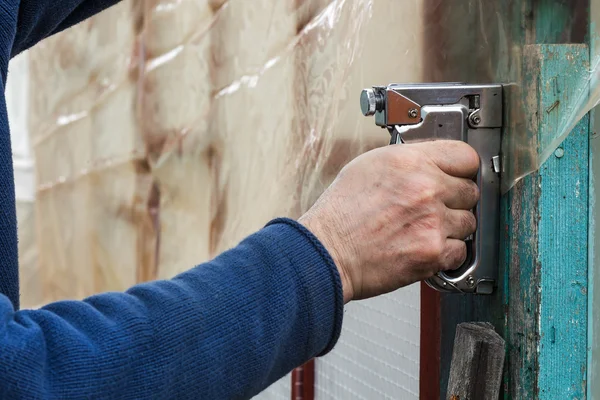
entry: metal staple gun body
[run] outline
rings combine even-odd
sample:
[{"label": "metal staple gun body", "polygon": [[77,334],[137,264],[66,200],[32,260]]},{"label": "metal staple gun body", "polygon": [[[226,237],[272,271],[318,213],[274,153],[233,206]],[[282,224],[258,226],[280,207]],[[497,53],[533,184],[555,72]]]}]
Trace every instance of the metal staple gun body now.
[{"label": "metal staple gun body", "polygon": [[468,256],[465,263],[455,270],[440,272],[426,281],[429,286],[441,292],[483,294],[491,294],[496,286],[498,277],[500,230],[500,158],[503,115],[503,86],[498,84],[484,85],[473,85],[458,83],[436,84],[391,84],[387,86],[377,86],[362,91],[360,101],[362,113],[366,116],[374,116],[377,125],[388,129],[391,135],[390,145],[436,140],[461,140],[472,146],[480,156],[480,167],[476,180],[481,192],[480,200],[474,211],[477,221],[476,233],[466,239]]}]

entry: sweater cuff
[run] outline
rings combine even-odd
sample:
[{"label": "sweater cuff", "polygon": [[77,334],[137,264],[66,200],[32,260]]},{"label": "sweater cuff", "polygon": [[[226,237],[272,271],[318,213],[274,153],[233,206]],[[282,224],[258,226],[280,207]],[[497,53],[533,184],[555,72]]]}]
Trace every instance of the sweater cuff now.
[{"label": "sweater cuff", "polygon": [[342,281],[337,268],[330,254],[319,240],[305,227],[296,221],[288,218],[278,218],[269,222],[266,226],[283,225],[297,234],[293,236],[287,236],[288,244],[283,250],[292,262],[302,280],[307,297],[306,301],[310,304],[312,319],[312,326],[318,336],[324,332],[332,332],[329,341],[324,350],[319,353],[316,357],[322,357],[331,351],[337,342],[341,332],[344,308]]}]

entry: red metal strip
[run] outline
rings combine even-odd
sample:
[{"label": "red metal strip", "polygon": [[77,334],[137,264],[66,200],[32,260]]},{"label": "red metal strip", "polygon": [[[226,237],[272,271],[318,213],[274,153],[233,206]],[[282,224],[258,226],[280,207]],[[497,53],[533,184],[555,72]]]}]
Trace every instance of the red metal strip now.
[{"label": "red metal strip", "polygon": [[292,378],[291,400],[314,400],[314,390],[315,368],[315,361],[312,360],[302,366],[297,368],[292,371]]},{"label": "red metal strip", "polygon": [[439,400],[440,396],[440,376],[441,330],[440,293],[432,289],[424,283],[421,283],[421,309],[420,342],[420,371],[419,375],[420,397],[421,400]]},{"label": "red metal strip", "polygon": [[[420,364],[419,381],[420,400],[439,400],[441,393],[441,313],[441,297],[439,292],[433,290],[423,282],[421,288]],[[456,1],[448,3],[437,0],[424,0],[423,8],[424,12],[423,19],[429,24],[423,34],[424,44],[422,51],[425,62],[425,66],[423,80],[427,82],[435,82],[444,81],[445,76],[441,76],[440,71],[444,71],[445,57],[439,56],[446,54],[445,39],[448,35],[445,31],[443,23],[437,23],[445,21],[448,8],[453,6]]]}]

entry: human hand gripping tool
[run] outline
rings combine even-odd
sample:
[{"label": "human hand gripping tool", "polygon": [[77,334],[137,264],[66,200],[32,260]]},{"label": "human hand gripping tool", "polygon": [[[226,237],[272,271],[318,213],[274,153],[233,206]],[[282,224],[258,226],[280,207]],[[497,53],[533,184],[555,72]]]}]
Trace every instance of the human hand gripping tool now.
[{"label": "human hand gripping tool", "polygon": [[360,98],[361,111],[366,116],[374,116],[376,125],[388,129],[391,135],[390,145],[436,140],[461,140],[472,146],[480,155],[480,169],[475,179],[480,189],[480,199],[474,210],[477,222],[476,232],[465,240],[467,245],[467,259],[458,269],[438,273],[426,281],[430,287],[440,292],[482,294],[491,294],[497,285],[499,263],[501,143],[503,116],[503,86],[498,84],[476,85],[457,83],[434,83],[428,84],[391,84],[387,86],[376,86],[362,91]]}]

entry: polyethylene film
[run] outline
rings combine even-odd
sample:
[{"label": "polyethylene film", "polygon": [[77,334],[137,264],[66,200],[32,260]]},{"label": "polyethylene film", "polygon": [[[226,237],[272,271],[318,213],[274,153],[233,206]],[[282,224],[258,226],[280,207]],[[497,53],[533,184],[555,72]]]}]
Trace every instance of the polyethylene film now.
[{"label": "polyethylene film", "polygon": [[[526,34],[526,10],[504,2],[423,0],[396,1],[349,0],[165,1],[144,1],[125,1],[95,17],[36,46],[31,53],[30,138],[35,159],[37,183],[36,200],[40,269],[48,280],[46,298],[81,297],[107,288],[123,289],[140,280],[170,277],[232,246],[273,217],[281,215],[297,217],[307,210],[344,164],[362,152],[388,143],[387,133],[359,113],[358,100],[361,88],[397,82],[463,81],[473,83],[498,82],[506,85],[503,185],[505,190],[542,164],[582,116],[600,100],[598,57],[593,53],[589,78],[564,89],[572,91],[568,102],[550,111],[557,113],[556,126],[539,142],[525,128],[527,93],[523,93],[529,39]],[[58,285],[56,274],[71,274],[72,280]],[[566,40],[576,41],[577,31]]]},{"label": "polyethylene film", "polygon": [[[589,13],[587,2],[580,1],[547,3],[514,1],[492,2],[451,0],[427,0],[421,2],[426,8],[423,23],[426,27],[425,54],[428,81],[483,83],[500,83],[505,85],[504,124],[502,171],[502,188],[505,193],[525,176],[537,170],[561,143],[577,123],[599,101],[598,78],[598,51],[591,50],[591,67],[585,63],[578,63],[574,54],[568,51],[563,56],[566,63],[556,63],[556,75],[561,77],[574,68],[585,69],[581,75],[587,77],[575,83],[560,78],[551,82],[540,82],[539,88],[531,86],[537,77],[534,67],[536,46],[542,43],[575,44],[584,43],[588,34],[587,16],[591,16],[590,27],[594,25],[600,13],[593,11]],[[532,103],[541,91],[548,92],[552,90],[567,92],[562,103],[548,106],[545,111],[552,114],[556,123],[539,134],[527,128],[536,125],[529,123],[537,117],[531,111],[536,105]],[[542,13],[548,13],[547,20],[551,21],[551,15],[562,15],[569,19],[562,28],[559,24],[542,25]]]},{"label": "polyethylene film", "polygon": [[[81,298],[102,290],[123,290],[139,281],[171,277],[231,247],[275,216],[299,217],[311,205],[344,164],[365,150],[387,143],[385,132],[358,118],[357,97],[362,85],[352,67],[361,54],[361,27],[371,18],[369,1],[221,1],[179,1],[125,1],[88,21],[44,41],[31,51],[29,116],[30,136],[36,168],[36,223],[38,259],[45,300],[50,301],[65,298]],[[393,79],[392,66],[373,69],[371,76]]]},{"label": "polyethylene film", "polygon": [[[540,141],[524,128],[527,115],[528,56],[532,42],[527,9],[516,2],[488,2],[469,0],[127,0],[97,16],[38,44],[30,53],[29,132],[36,174],[35,204],[20,212],[28,218],[28,239],[38,273],[30,288],[26,282],[21,292],[40,294],[30,304],[82,297],[108,290],[124,290],[137,282],[170,277],[216,256],[279,215],[297,218],[309,208],[347,162],[364,152],[389,143],[388,133],[360,114],[359,97],[362,88],[393,83],[434,82],[502,83],[506,85],[502,183],[505,191],[544,162],[582,116],[600,100],[598,57],[593,50],[591,66],[580,83],[556,89],[570,91],[569,102],[552,108],[558,124]],[[317,361],[317,398],[418,398],[419,289],[417,285],[348,309],[340,345],[326,359]],[[577,43],[581,35],[576,28],[560,40]],[[289,386],[281,386],[270,394],[285,393]]]}]

